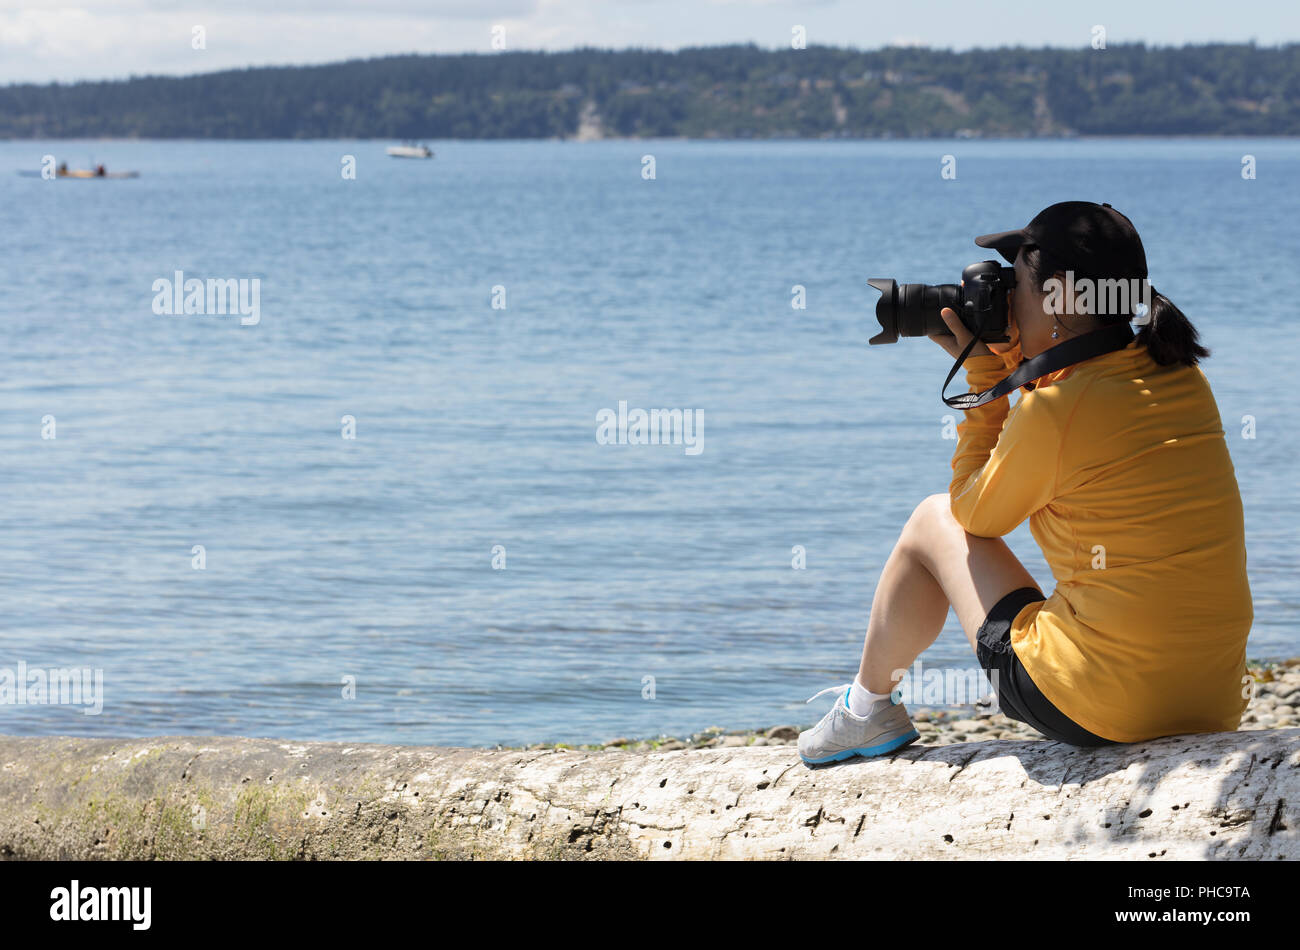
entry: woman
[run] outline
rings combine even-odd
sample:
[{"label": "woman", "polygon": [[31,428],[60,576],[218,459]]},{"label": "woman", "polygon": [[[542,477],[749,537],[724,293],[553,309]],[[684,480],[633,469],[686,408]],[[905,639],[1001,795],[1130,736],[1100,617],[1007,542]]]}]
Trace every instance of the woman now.
[{"label": "woman", "polygon": [[[1172,734],[1235,730],[1248,701],[1245,644],[1254,615],[1247,578],[1242,506],[1216,403],[1198,361],[1209,355],[1184,313],[1152,288],[1149,313],[1138,315],[1133,301],[1107,309],[1103,294],[1082,295],[1083,281],[1125,280],[1148,286],[1145,252],[1131,221],[1108,205],[1066,201],[1043,210],[1026,228],[975,239],[1013,262],[1017,281],[1008,305],[1012,344],[976,344],[964,365],[972,392],[987,390],[1026,359],[1075,336],[1141,316],[1142,329],[1128,346],[1066,367],[1025,385],[1014,408],[1006,395],[966,413],[958,434],[949,493],[929,496],[916,507],[882,571],[873,601],[857,679],[837,691],[835,708],[799,738],[799,755],[810,764],[889,753],[920,738],[903,705],[890,695],[909,666],[938,636],[950,605],[995,688],[1002,712],[1051,738],[1082,746],[1130,743]],[[1058,584],[1047,598],[1002,539],[1026,518]],[[953,334],[933,337],[956,359],[972,338],[953,310],[941,314]]]}]

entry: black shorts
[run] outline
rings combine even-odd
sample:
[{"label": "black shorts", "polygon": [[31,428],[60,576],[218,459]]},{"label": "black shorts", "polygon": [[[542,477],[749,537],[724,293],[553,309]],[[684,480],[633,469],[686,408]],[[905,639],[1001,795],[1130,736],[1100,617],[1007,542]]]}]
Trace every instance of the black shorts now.
[{"label": "black shorts", "polygon": [[987,671],[996,687],[1000,709],[1007,717],[1027,724],[1048,738],[1086,747],[1120,744],[1091,733],[1064,715],[1040,692],[1014,652],[1010,642],[1010,629],[1015,617],[1026,605],[1046,599],[1036,587],[1025,587],[1006,594],[992,609],[976,635],[976,654],[980,666]]}]

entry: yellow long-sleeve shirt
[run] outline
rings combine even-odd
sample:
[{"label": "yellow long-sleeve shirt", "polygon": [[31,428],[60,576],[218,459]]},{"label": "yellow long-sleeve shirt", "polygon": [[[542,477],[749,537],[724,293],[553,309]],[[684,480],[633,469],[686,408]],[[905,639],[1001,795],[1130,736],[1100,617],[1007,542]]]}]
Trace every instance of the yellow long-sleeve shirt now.
[{"label": "yellow long-sleeve shirt", "polygon": [[[1006,396],[967,413],[959,427],[950,490],[952,514],[971,535],[1000,538],[1027,518],[1058,585],[1046,600],[1023,608],[1012,623],[1011,645],[1030,677],[1049,701],[1083,728],[1113,741],[1132,742],[1172,734],[1236,730],[1248,701],[1245,646],[1254,615],[1247,577],[1242,504],[1217,405],[1200,367],[1158,365],[1136,340],[1124,348],[1052,373],[1023,388],[1014,408]],[[1019,347],[1008,354],[971,357],[964,363],[972,393],[988,389],[1019,363]]]}]

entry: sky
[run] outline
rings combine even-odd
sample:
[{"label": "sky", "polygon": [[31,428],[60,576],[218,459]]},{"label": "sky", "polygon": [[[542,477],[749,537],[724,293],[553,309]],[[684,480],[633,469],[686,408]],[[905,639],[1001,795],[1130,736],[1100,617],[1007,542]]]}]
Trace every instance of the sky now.
[{"label": "sky", "polygon": [[[873,49],[888,45],[919,45],[955,49],[1007,46],[1087,47],[1095,26],[1105,27],[1107,44],[1142,41],[1154,45],[1255,41],[1263,46],[1300,41],[1300,3],[1295,0],[1091,0],[1087,3],[955,0],[545,0],[86,0],[73,3],[0,0],[0,83],[68,81],[152,74],[181,75],[247,66],[317,63],[402,53],[493,52],[494,29],[507,49],[562,50],[583,46],[676,48],[750,42],[766,48],[789,47],[794,27],[804,27],[808,43]],[[203,49],[195,49],[196,28],[201,28]]]}]

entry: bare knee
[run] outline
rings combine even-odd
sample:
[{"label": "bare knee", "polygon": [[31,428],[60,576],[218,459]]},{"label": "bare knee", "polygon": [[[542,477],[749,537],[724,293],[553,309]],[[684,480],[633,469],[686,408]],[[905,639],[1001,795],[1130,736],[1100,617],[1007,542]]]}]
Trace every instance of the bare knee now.
[{"label": "bare knee", "polygon": [[905,525],[899,540],[898,545],[910,553],[920,555],[928,551],[940,533],[951,531],[957,524],[951,512],[950,495],[946,492],[929,495],[916,506]]},{"label": "bare knee", "polygon": [[931,494],[924,499],[914,508],[913,517],[919,515],[924,518],[931,518],[940,517],[946,519],[951,519],[951,504],[949,492]]},{"label": "bare knee", "polygon": [[930,564],[940,548],[947,547],[952,543],[953,533],[962,533],[962,527],[953,516],[953,509],[947,492],[926,496],[913,510],[894,548],[923,564]]}]

